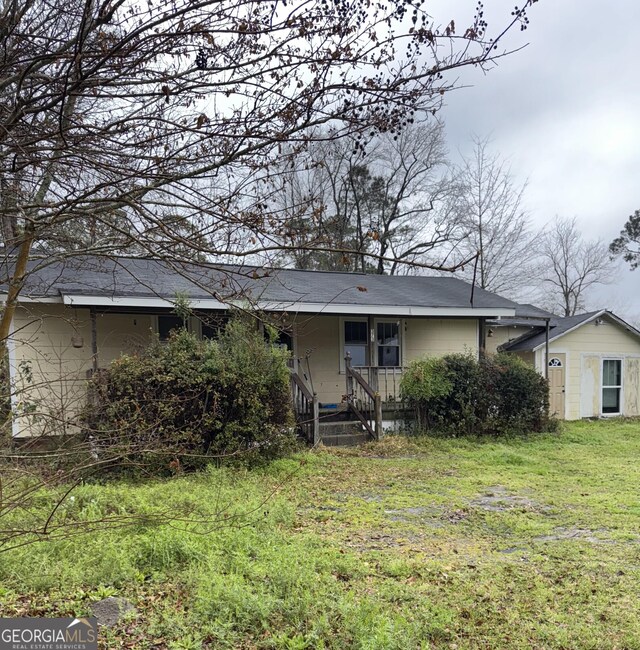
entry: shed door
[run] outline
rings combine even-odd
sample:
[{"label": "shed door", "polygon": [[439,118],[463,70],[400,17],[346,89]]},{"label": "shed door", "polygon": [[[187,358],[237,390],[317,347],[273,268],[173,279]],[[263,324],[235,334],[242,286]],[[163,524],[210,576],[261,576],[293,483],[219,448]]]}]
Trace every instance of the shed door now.
[{"label": "shed door", "polygon": [[548,371],[550,395],[550,415],[563,419],[565,414],[565,372],[566,354],[550,354],[548,364],[549,366]]}]

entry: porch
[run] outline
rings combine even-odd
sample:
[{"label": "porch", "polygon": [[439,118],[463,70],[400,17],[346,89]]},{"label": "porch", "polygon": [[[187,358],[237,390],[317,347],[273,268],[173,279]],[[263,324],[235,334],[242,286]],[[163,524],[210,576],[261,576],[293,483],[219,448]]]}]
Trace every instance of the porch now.
[{"label": "porch", "polygon": [[351,355],[348,351],[344,360],[344,393],[339,403],[326,404],[320,402],[317,393],[313,392],[305,378],[297,369],[291,369],[291,383],[294,412],[299,433],[313,446],[321,443],[337,446],[355,444],[381,439],[387,430],[398,430],[406,425],[410,412],[406,404],[402,401],[400,389],[403,368],[399,366],[353,366]]}]

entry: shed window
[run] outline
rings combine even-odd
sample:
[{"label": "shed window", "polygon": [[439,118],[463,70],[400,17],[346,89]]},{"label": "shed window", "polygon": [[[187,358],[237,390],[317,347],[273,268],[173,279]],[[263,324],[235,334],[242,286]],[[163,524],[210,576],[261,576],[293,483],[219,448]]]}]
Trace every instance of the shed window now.
[{"label": "shed window", "polygon": [[620,414],[622,379],[622,361],[613,359],[604,359],[602,369],[602,414]]}]

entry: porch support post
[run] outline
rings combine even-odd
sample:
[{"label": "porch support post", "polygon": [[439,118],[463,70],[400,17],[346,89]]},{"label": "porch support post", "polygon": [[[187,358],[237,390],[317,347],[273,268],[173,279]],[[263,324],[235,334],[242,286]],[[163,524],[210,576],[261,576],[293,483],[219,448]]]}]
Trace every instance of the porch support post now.
[{"label": "porch support post", "polygon": [[486,320],[483,318],[478,318],[478,331],[479,359],[484,359],[486,356]]},{"label": "porch support post", "polygon": [[368,344],[367,348],[368,352],[368,376],[367,378],[370,386],[376,391],[378,390],[379,381],[378,380],[377,355],[377,333],[376,331],[374,317],[370,315],[368,318]]},{"label": "porch support post", "polygon": [[313,418],[312,427],[312,443],[314,447],[318,445],[320,441],[320,431],[319,408],[319,402],[318,397],[316,393],[314,393],[312,403],[312,414]]},{"label": "porch support post", "polygon": [[99,364],[98,359],[97,329],[97,313],[95,307],[91,307],[90,310],[91,336],[92,365],[93,374],[97,372]]},{"label": "porch support post", "polygon": [[545,379],[549,380],[549,335],[550,327],[549,329],[550,319],[546,318],[545,321],[545,362],[544,360],[545,366]]},{"label": "porch support post", "polygon": [[383,436],[382,417],[382,402],[380,394],[376,392],[375,397],[374,410],[375,408],[375,436],[376,440],[381,440]]},{"label": "porch support post", "polygon": [[347,352],[345,356],[345,367],[346,389],[346,397],[348,402],[350,401],[353,395],[353,378],[351,375],[351,361],[352,361],[350,352]]}]

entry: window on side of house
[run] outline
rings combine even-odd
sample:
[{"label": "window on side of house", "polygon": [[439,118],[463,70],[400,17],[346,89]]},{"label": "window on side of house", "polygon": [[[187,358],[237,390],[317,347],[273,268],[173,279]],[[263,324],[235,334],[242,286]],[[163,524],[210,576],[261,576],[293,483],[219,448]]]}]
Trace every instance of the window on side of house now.
[{"label": "window on side of house", "polygon": [[618,359],[604,359],[602,369],[602,414],[619,414],[621,411],[622,367],[622,361]]},{"label": "window on side of house", "polygon": [[361,320],[345,320],[343,325],[344,329],[344,357],[348,352],[351,356],[351,360],[352,366],[367,366],[368,330],[368,326],[367,321]]},{"label": "window on side of house", "polygon": [[274,342],[275,345],[288,351],[293,353],[293,337],[291,332],[279,330],[275,341]]},{"label": "window on side of house", "polygon": [[228,317],[226,316],[203,314],[196,314],[196,316],[200,322],[201,339],[217,340],[223,332],[228,322]]},{"label": "window on side of house", "polygon": [[271,341],[274,346],[281,348],[293,353],[294,349],[293,340],[293,332],[284,329],[274,328],[270,332],[265,323],[264,336],[265,341]]},{"label": "window on side of house", "polygon": [[165,341],[169,339],[171,332],[185,327],[185,325],[182,318],[178,316],[170,314],[163,314],[157,316],[158,322],[158,333],[160,341]]},{"label": "window on side of house", "polygon": [[396,367],[400,366],[400,324],[396,321],[378,321],[376,327],[377,366],[381,367]]}]

